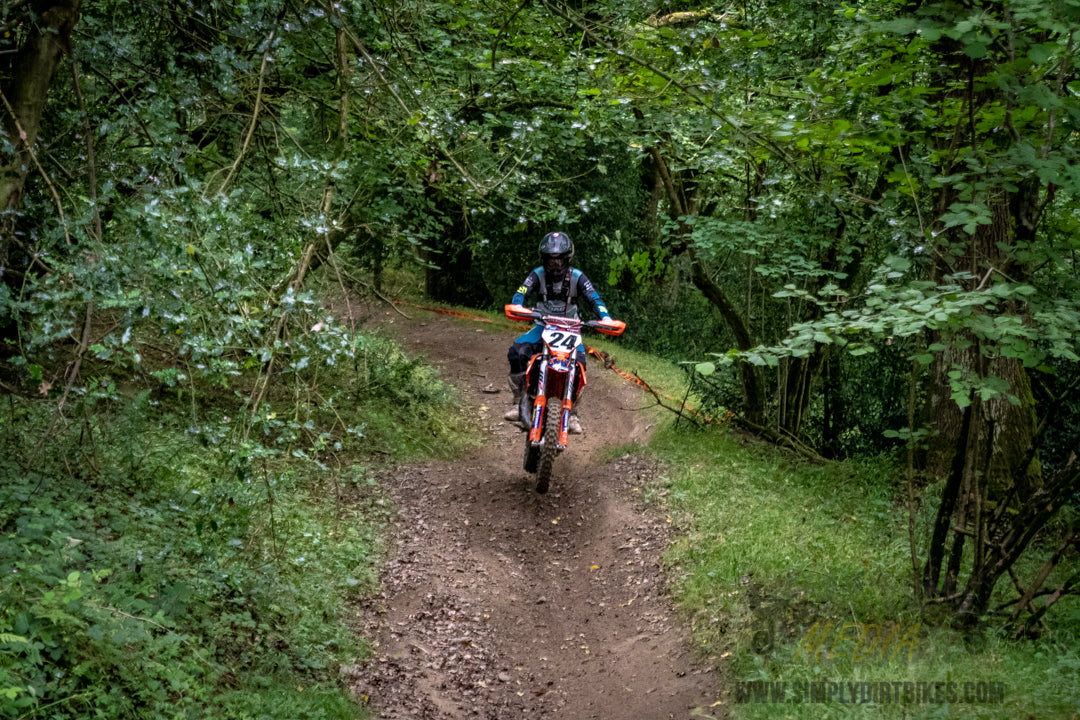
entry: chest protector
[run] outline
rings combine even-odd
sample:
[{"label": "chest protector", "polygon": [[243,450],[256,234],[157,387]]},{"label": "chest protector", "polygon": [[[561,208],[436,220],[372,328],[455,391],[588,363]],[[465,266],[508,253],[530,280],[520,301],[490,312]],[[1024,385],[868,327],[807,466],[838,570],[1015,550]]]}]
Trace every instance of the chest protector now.
[{"label": "chest protector", "polygon": [[542,313],[577,319],[579,315],[577,303],[577,287],[581,270],[569,268],[563,277],[557,282],[553,282],[549,289],[549,281],[542,266],[533,271],[539,276],[539,301],[536,305],[536,309]]}]

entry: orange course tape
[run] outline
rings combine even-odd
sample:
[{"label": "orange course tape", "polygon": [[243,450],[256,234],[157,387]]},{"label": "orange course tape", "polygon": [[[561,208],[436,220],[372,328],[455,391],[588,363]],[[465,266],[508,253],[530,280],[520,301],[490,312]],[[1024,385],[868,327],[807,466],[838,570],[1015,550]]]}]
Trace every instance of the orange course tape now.
[{"label": "orange course tape", "polygon": [[651,394],[679,403],[682,409],[703,420],[707,423],[721,424],[731,419],[735,413],[730,411],[726,412],[723,418],[717,420],[680,401],[679,399],[665,393],[661,393],[652,388],[642,379],[636,375],[632,375],[614,366],[608,355],[588,345],[588,353],[601,360],[605,367],[611,370],[621,377],[641,387]]},{"label": "orange course tape", "polygon": [[[711,417],[682,402],[677,398],[663,393],[659,393],[639,377],[630,374],[614,366],[608,355],[590,346],[586,346],[588,353],[600,360],[604,366],[626,380],[639,386],[653,394],[679,403],[683,409],[708,423],[715,424],[721,424],[731,419],[733,412],[727,411],[724,416],[718,420]],[[398,300],[394,304],[402,304],[435,313],[457,317],[474,321],[501,325],[508,327],[517,327],[523,323],[497,323],[490,319],[475,315],[458,311],[419,305]]]},{"label": "orange course tape", "polygon": [[431,312],[481,322],[507,327],[511,327],[515,328],[522,325],[531,324],[529,321],[496,321],[476,315],[453,310],[420,305],[403,301],[397,300],[393,304],[404,305]]},{"label": "orange course tape", "polygon": [[406,305],[420,309],[436,313],[463,318],[479,322],[494,323],[491,319],[458,311],[424,306],[419,305],[403,301],[397,300],[393,304]]}]

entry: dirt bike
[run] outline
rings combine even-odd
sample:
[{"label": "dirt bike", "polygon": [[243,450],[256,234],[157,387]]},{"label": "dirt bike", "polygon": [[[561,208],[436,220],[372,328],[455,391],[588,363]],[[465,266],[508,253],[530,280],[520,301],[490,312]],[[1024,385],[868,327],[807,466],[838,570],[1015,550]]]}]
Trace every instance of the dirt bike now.
[{"label": "dirt bike", "polygon": [[[543,324],[542,336],[543,349],[530,360],[526,375],[526,391],[522,399],[520,417],[528,423],[525,445],[524,470],[537,475],[536,489],[537,493],[546,493],[550,482],[554,458],[568,446],[568,430],[570,414],[582,386],[586,384],[584,369],[577,360],[577,351],[582,342],[581,332],[583,327],[590,327],[606,335],[619,336],[625,329],[625,322],[611,319],[587,321],[543,314],[520,305],[508,304],[504,309],[507,317],[516,320],[533,320]],[[555,403],[562,413],[549,412],[549,402]]]}]

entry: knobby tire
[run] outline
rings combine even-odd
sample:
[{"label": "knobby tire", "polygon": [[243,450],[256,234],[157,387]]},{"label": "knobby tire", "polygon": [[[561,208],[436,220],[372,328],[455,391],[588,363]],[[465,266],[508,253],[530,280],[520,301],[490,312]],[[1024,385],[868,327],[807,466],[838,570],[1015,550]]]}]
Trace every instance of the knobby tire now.
[{"label": "knobby tire", "polygon": [[[535,473],[539,462],[540,448],[534,448],[530,442],[529,435],[528,423],[524,423],[527,427],[524,434],[525,448],[524,463],[523,463],[525,471],[529,473]],[[529,411],[527,417],[531,419],[534,407],[534,403],[526,403]]]},{"label": "knobby tire", "polygon": [[554,461],[556,455],[557,433],[553,428],[552,409],[550,402],[544,408],[544,417],[542,423],[542,444],[537,477],[536,492],[542,494],[548,492]]}]

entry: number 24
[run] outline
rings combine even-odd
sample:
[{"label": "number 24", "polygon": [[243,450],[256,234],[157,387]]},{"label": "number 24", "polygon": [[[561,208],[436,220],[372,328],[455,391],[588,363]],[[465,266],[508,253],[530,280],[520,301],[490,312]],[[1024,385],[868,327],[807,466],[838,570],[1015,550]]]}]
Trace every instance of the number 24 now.
[{"label": "number 24", "polygon": [[572,350],[577,344],[577,336],[572,334],[566,335],[560,332],[556,332],[552,334],[553,340],[551,343],[552,346],[557,347],[561,346]]}]

